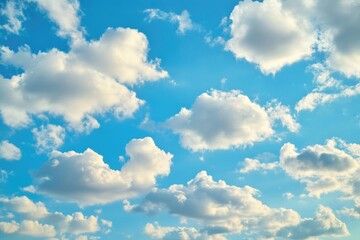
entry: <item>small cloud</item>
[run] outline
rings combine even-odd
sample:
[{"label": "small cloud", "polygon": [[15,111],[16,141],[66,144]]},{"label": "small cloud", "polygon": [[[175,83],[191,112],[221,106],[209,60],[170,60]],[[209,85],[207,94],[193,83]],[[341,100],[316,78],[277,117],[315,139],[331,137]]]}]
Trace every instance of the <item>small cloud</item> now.
[{"label": "small cloud", "polygon": [[199,29],[198,25],[193,23],[187,10],[182,11],[179,15],[172,12],[166,12],[162,11],[159,9],[147,9],[143,12],[147,14],[147,16],[146,20],[150,22],[154,20],[155,19],[161,20],[169,22],[173,24],[177,24],[178,26],[177,33],[181,34],[185,34],[187,31]]}]

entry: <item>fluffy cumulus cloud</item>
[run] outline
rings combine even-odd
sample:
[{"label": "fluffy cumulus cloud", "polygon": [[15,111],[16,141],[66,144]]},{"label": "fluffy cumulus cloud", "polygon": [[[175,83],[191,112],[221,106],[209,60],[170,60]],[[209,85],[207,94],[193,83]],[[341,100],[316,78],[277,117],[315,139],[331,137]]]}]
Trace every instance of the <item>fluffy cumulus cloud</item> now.
[{"label": "fluffy cumulus cloud", "polygon": [[310,17],[314,16],[316,22],[321,30],[320,35],[321,49],[329,54],[329,56],[326,60],[326,64],[330,69],[338,71],[349,77],[353,76],[360,78],[360,71],[357,64],[360,60],[360,28],[358,24],[360,17],[358,13],[360,10],[360,3],[357,1],[348,0],[344,1],[334,1],[331,5],[325,0],[313,1],[313,6],[310,5],[308,10]]},{"label": "fluffy cumulus cloud", "polygon": [[[306,237],[329,236],[337,237],[349,235],[345,224],[336,218],[331,209],[321,206],[314,219],[301,219],[300,215],[294,210],[282,208],[272,208],[266,205],[256,198],[259,192],[254,188],[247,186],[242,188],[228,185],[223,181],[215,181],[206,172],[202,171],[195,178],[188,182],[187,186],[181,185],[173,185],[166,189],[155,189],[146,196],[144,200],[137,205],[133,205],[126,203],[124,207],[126,211],[153,213],[164,210],[183,219],[193,219],[199,226],[201,230],[196,230],[190,227],[162,227],[157,224],[148,224],[145,229],[148,235],[154,238],[165,238],[171,236],[179,236],[173,239],[222,239],[228,234],[235,233],[243,233],[258,238],[273,238],[277,236],[284,236],[291,239],[299,239],[295,234],[306,228]],[[180,235],[187,233],[189,238],[181,238]]]},{"label": "fluffy cumulus cloud", "polygon": [[[81,234],[95,233],[101,230],[105,232],[108,231],[111,226],[110,222],[103,219],[98,220],[98,217],[92,216],[87,217],[80,212],[76,212],[70,215],[65,215],[60,212],[49,212],[43,202],[34,202],[25,196],[6,198],[0,198],[0,204],[8,211],[16,215],[18,219],[23,219],[19,223],[13,220],[0,222],[0,236],[14,235],[23,236],[36,237],[75,236]],[[102,222],[108,223],[104,225]]]},{"label": "fluffy cumulus cloud", "polygon": [[147,9],[143,11],[147,14],[147,19],[148,21],[152,21],[155,19],[157,19],[170,22],[170,23],[177,24],[178,26],[177,32],[180,34],[184,34],[188,31],[198,28],[198,26],[192,22],[189,12],[186,10],[182,11],[182,13],[178,15],[172,12],[166,12],[162,11],[159,9]]},{"label": "fluffy cumulus cloud", "polygon": [[0,15],[6,18],[7,22],[0,26],[0,29],[2,29],[10,33],[15,34],[19,34],[22,28],[22,23],[25,19],[25,17],[23,13],[24,5],[22,2],[18,2],[11,0],[7,1],[4,5],[2,9],[0,9]]},{"label": "fluffy cumulus cloud", "polygon": [[[112,169],[103,160],[102,156],[89,149],[82,153],[70,152],[53,152],[49,161],[44,164],[34,175],[35,179],[40,182],[37,187],[37,191],[65,201],[75,202],[82,206],[98,204],[103,204],[122,199],[131,198],[148,191],[156,185],[156,177],[169,175],[170,170],[172,155],[158,148],[150,136],[143,139],[134,139],[126,145],[126,152],[129,158],[120,171]],[[72,179],[77,179],[76,183]]]},{"label": "fluffy cumulus cloud", "polygon": [[343,237],[350,235],[346,226],[343,222],[336,217],[330,208],[326,207],[320,205],[315,217],[311,219],[303,219],[298,225],[282,228],[277,234],[277,236],[290,239],[306,239],[318,237],[324,237],[328,238]]},{"label": "fluffy cumulus cloud", "polygon": [[360,170],[359,163],[359,153],[358,144],[348,144],[340,139],[335,138],[327,141],[326,145],[319,145],[309,146],[299,151],[296,148],[293,144],[289,143],[283,145],[280,152],[280,165],[288,175],[304,183],[310,196],[319,197],[323,194],[335,191],[343,192],[346,196],[356,201],[360,199],[359,188],[359,174]]},{"label": "fluffy cumulus cloud", "polygon": [[83,30],[80,27],[80,20],[79,11],[80,5],[78,0],[59,0],[55,1],[41,0],[27,0],[30,2],[36,3],[39,9],[47,14],[48,18],[52,21],[57,25],[59,29],[58,28],[57,34],[62,37],[70,37],[74,41],[78,41],[82,39]]},{"label": "fluffy cumulus cloud", "polygon": [[339,71],[348,77],[360,77],[360,72],[357,64],[360,60],[360,29],[358,24],[360,17],[357,13],[360,9],[360,2],[350,0],[342,1],[335,1],[330,4],[325,0],[295,1],[273,0],[267,0],[260,2],[247,0],[239,3],[233,10],[230,16],[231,24],[231,36],[226,45],[226,49],[230,50],[238,58],[243,58],[250,62],[256,63],[264,73],[276,73],[284,66],[309,57],[315,50],[319,52],[324,52],[328,55],[324,62],[326,66],[335,71]]},{"label": "fluffy cumulus cloud", "polygon": [[40,152],[51,151],[56,149],[62,145],[64,141],[65,135],[65,129],[60,126],[49,124],[45,126],[41,124],[40,128],[36,128],[32,129],[32,132],[36,141],[36,147],[39,153]]},{"label": "fluffy cumulus cloud", "polygon": [[277,102],[274,107],[269,107],[268,110],[252,101],[246,96],[237,91],[224,92],[216,90],[212,90],[211,92],[202,94],[198,96],[191,109],[182,108],[179,113],[167,120],[166,126],[171,129],[180,136],[181,145],[194,151],[206,150],[227,149],[233,147],[237,147],[250,145],[268,138],[274,134],[273,125],[276,120],[280,120],[288,128],[293,131],[297,130],[299,126],[289,113],[288,109]]},{"label": "fluffy cumulus cloud", "polygon": [[0,142],[0,159],[4,159],[8,161],[19,160],[21,157],[21,150],[13,144],[6,140]]},{"label": "fluffy cumulus cloud", "polygon": [[9,79],[0,78],[0,112],[4,123],[12,127],[20,127],[27,126],[31,121],[31,116],[45,113],[56,116],[62,116],[72,129],[90,132],[92,128],[100,127],[94,116],[110,112],[120,118],[129,118],[144,102],[137,98],[135,93],[121,83],[137,84],[146,81],[153,81],[167,76],[167,72],[160,69],[158,61],[152,62],[147,61],[148,44],[145,35],[133,29],[118,28],[114,29],[109,28],[98,41],[84,42],[72,47],[70,51],[66,53],[56,49],[52,49],[47,52],[32,53],[28,47],[22,47],[16,53],[5,46],[1,47],[1,60],[6,64],[11,65],[23,70],[22,74],[13,76]]},{"label": "fluffy cumulus cloud", "polygon": [[286,65],[288,65],[310,56],[313,51],[313,46],[316,41],[316,35],[312,26],[306,19],[284,8],[281,0],[267,0],[261,2],[246,0],[238,4],[233,10],[230,16],[231,24],[231,36],[226,45],[226,49],[232,52],[236,58],[242,58],[257,64],[262,72],[266,74],[270,73],[274,74]]}]

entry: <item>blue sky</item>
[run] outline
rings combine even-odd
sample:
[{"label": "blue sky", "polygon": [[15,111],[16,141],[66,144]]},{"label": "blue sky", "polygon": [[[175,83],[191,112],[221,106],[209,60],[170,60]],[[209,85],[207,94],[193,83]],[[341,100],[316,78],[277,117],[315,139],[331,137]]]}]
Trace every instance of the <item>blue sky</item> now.
[{"label": "blue sky", "polygon": [[356,1],[295,0],[235,1],[213,1],[209,2],[156,0],[148,1],[8,0],[1,2],[0,9],[0,239],[7,239],[224,239],[358,239],[360,212],[360,107],[360,72],[358,63],[360,59],[360,4]]}]

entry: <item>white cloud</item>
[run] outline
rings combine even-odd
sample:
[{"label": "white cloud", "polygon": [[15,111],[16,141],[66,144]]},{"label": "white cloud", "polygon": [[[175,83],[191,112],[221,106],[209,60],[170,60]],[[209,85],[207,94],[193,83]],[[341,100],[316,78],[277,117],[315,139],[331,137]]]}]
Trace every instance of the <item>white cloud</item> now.
[{"label": "white cloud", "polygon": [[65,129],[60,126],[49,124],[45,126],[41,124],[40,128],[36,128],[32,129],[32,132],[36,141],[36,145],[37,151],[41,153],[42,152],[55,150],[63,144],[65,136]]},{"label": "white cloud", "polygon": [[288,192],[287,192],[283,194],[284,197],[288,199],[292,199],[294,196],[292,193]]},{"label": "white cloud", "polygon": [[283,105],[277,100],[272,100],[271,102],[266,105],[266,110],[272,122],[279,120],[283,126],[287,128],[292,132],[298,132],[300,128],[300,124],[295,120],[294,116],[291,115],[289,107]]},{"label": "white cloud", "polygon": [[303,219],[298,225],[294,226],[286,227],[280,230],[277,234],[277,236],[285,238],[296,239],[312,239],[316,237],[325,237],[329,238],[342,237],[349,236],[350,235],[346,226],[343,222],[336,217],[330,208],[322,206],[318,206],[320,207],[316,213],[316,217],[312,219]]},{"label": "white cloud", "polygon": [[7,19],[7,23],[4,24],[0,26],[0,29],[4,29],[6,31],[10,33],[17,34],[17,36],[20,32],[22,28],[22,23],[25,19],[25,17],[23,13],[24,4],[21,2],[17,2],[12,0],[8,0],[10,1],[7,1],[4,7],[5,8],[0,9],[0,15],[5,17]]},{"label": "white cloud", "polygon": [[149,22],[155,20],[153,19],[157,19],[170,22],[170,23],[177,24],[178,26],[177,32],[180,34],[184,34],[188,31],[198,28],[198,26],[193,23],[187,10],[181,11],[183,12],[179,15],[178,15],[172,12],[166,12],[162,11],[159,9],[147,9],[143,11],[148,15],[147,19]]},{"label": "white cloud", "polygon": [[98,41],[92,41],[75,46],[73,49],[74,54],[84,63],[88,65],[92,68],[111,77],[116,79],[118,82],[132,85],[142,83],[146,81],[155,81],[162,78],[168,77],[168,73],[159,67],[160,60],[150,61],[147,60],[147,54],[149,49],[147,39],[145,35],[137,30],[126,28],[119,28],[115,29],[109,28],[107,30]]},{"label": "white cloud", "polygon": [[338,99],[343,98],[355,96],[360,94],[360,83],[353,86],[342,86],[338,92],[333,93],[329,93],[314,91],[308,94],[304,97],[296,104],[295,108],[297,112],[299,112],[305,110],[313,111],[314,109],[320,105],[323,105],[334,101]]},{"label": "white cloud", "polygon": [[[172,155],[163,151],[156,146],[152,138],[148,137],[143,139],[134,139],[126,145],[126,152],[130,159],[126,162],[121,171],[112,169],[103,161],[102,156],[88,148],[84,153],[68,152],[63,153],[54,151],[50,159],[33,175],[40,183],[37,187],[38,192],[46,194],[58,199],[77,203],[81,206],[99,204],[103,204],[122,199],[131,198],[148,191],[156,185],[156,177],[169,175],[170,170]],[[76,183],[72,179],[77,179]]]},{"label": "white cloud", "polygon": [[360,219],[360,200],[359,198],[355,200],[355,203],[353,208],[346,208],[346,207],[341,210],[338,211],[339,214],[345,215],[358,219]]},{"label": "white cloud", "polygon": [[23,197],[15,197],[10,199],[8,198],[0,198],[0,203],[2,203],[9,211],[13,211],[17,213],[22,214],[24,217],[32,219],[39,219],[44,218],[47,214],[48,216],[48,212],[45,206],[42,202],[39,202],[35,203],[25,196],[21,196]]},{"label": "white cloud", "polygon": [[56,233],[54,226],[46,224],[42,224],[37,221],[27,220],[23,220],[20,224],[19,230],[19,234],[21,235],[35,237],[53,237],[57,234]]},{"label": "white cloud", "polygon": [[360,10],[360,6],[359,2],[351,0],[343,1],[335,1],[330,4],[326,0],[306,1],[267,0],[260,2],[247,0],[239,3],[233,10],[230,16],[231,24],[231,38],[227,41],[226,49],[232,51],[237,58],[243,58],[250,62],[253,62],[259,65],[261,71],[266,74],[270,73],[274,74],[284,66],[306,58],[312,55],[315,50],[319,52],[325,52],[327,56],[324,62],[331,70],[340,72],[349,77],[360,77],[360,71],[357,64],[360,60],[360,31],[358,24],[360,17],[356,13]]},{"label": "white cloud", "polygon": [[[254,197],[258,194],[258,190],[248,186],[242,188],[228,185],[223,181],[214,181],[205,171],[201,171],[195,178],[188,182],[187,186],[181,185],[173,185],[166,189],[155,189],[147,195],[143,201],[138,205],[125,204],[125,210],[130,211],[152,213],[163,210],[167,211],[172,214],[185,218],[194,219],[201,227],[200,232],[210,235],[228,233],[234,233],[244,231],[254,236],[263,236],[274,235],[281,227],[295,225],[300,222],[300,217],[298,213],[289,209],[282,209],[270,208]],[[167,230],[173,230],[172,228]]]},{"label": "white cloud", "polygon": [[52,1],[44,0],[29,0],[27,1],[36,3],[39,8],[46,13],[50,20],[54,22],[59,28],[57,34],[62,37],[70,37],[74,41],[78,41],[82,39],[83,30],[80,27],[80,18],[79,14],[80,6],[78,0],[50,0]]},{"label": "white cloud", "polygon": [[262,170],[266,171],[268,170],[272,170],[278,167],[278,163],[276,162],[267,163],[263,163],[256,159],[245,158],[244,162],[243,163],[243,168],[242,168],[238,171],[241,173],[248,173],[252,171],[257,171]]},{"label": "white cloud", "polygon": [[182,108],[180,112],[166,121],[165,125],[175,133],[180,135],[180,139],[181,145],[193,151],[207,150],[226,149],[233,147],[240,147],[254,144],[256,142],[262,141],[268,138],[274,134],[273,125],[276,120],[280,120],[285,126],[294,131],[298,129],[299,125],[292,118],[288,109],[277,102],[275,108],[268,108],[270,116],[265,108],[252,101],[246,96],[237,91],[224,92],[213,89],[210,93],[204,93],[197,97],[191,109]]},{"label": "white cloud", "polygon": [[320,41],[327,42],[326,46],[322,50],[328,53],[329,55],[326,61],[327,66],[331,69],[342,73],[348,77],[356,77],[360,78],[360,71],[357,64],[360,60],[360,30],[358,23],[360,20],[360,16],[356,13],[360,11],[360,3],[357,1],[348,0],[344,1],[334,1],[331,5],[325,0],[319,0],[314,2],[314,6],[309,9],[311,16],[314,16],[322,34],[320,37]]},{"label": "white cloud", "polygon": [[316,39],[316,35],[313,28],[307,19],[292,12],[285,8],[280,0],[267,0],[261,2],[246,0],[238,4],[233,10],[230,16],[231,24],[231,36],[226,45],[226,49],[232,52],[236,58],[243,58],[250,62],[256,63],[264,74],[274,74],[286,65],[288,65],[311,56]]},{"label": "white cloud", "polygon": [[75,46],[67,53],[54,49],[47,52],[32,53],[28,47],[22,47],[16,53],[6,47],[1,47],[1,58],[4,63],[24,70],[23,74],[13,76],[9,79],[0,78],[0,112],[4,123],[12,127],[23,127],[29,125],[32,115],[36,116],[44,113],[63,117],[70,127],[80,131],[88,132],[100,126],[94,116],[110,112],[119,118],[127,118],[132,117],[134,113],[144,102],[136,97],[135,93],[119,82],[134,84],[141,83],[145,81],[154,81],[167,76],[167,72],[159,68],[159,62],[147,62],[148,45],[145,35],[136,30],[119,28],[115,29],[109,28],[98,41],[84,42]]},{"label": "white cloud", "polygon": [[4,159],[8,161],[19,160],[21,157],[21,153],[20,149],[8,141],[7,140],[3,140],[5,141],[0,142],[0,159]]},{"label": "white cloud", "polygon": [[19,224],[14,221],[10,222],[0,222],[0,232],[2,232],[6,234],[11,234],[17,232],[19,229]]},{"label": "white cloud", "polygon": [[153,224],[149,223],[147,223],[145,227],[145,232],[148,237],[157,239],[180,240],[185,240],[200,239],[201,234],[194,228],[184,227],[165,227],[161,226],[157,223]]},{"label": "white cloud", "polygon": [[348,150],[354,148],[355,144],[347,144],[340,139],[334,138],[327,141],[326,145],[316,145],[307,147],[298,152],[296,148],[293,144],[289,143],[284,144],[280,152],[280,165],[288,175],[306,184],[306,189],[309,193],[310,196],[319,197],[323,194],[336,191],[343,192],[345,196],[355,200],[360,198],[358,187],[359,182],[358,175],[360,171],[359,160],[359,156]]},{"label": "white cloud", "polygon": [[79,212],[72,213],[71,215],[65,215],[60,212],[49,212],[43,202],[34,202],[25,196],[20,197],[6,198],[0,198],[0,203],[9,211],[15,213],[17,218],[23,219],[20,224],[14,221],[10,222],[0,222],[0,231],[6,234],[14,234],[41,237],[53,237],[57,235],[77,235],[87,233],[92,233],[100,231],[108,231],[112,226],[111,222],[100,218],[101,228],[97,217],[92,215],[88,217],[83,215],[83,213]]},{"label": "white cloud", "polygon": [[9,175],[10,175],[14,172],[8,172],[2,169],[0,169],[0,184],[2,183],[6,183],[8,179]]}]

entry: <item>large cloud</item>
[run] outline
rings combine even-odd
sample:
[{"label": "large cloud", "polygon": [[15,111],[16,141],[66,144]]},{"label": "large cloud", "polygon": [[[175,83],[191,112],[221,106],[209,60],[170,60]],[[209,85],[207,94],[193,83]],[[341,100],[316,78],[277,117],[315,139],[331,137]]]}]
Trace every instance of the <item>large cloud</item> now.
[{"label": "large cloud", "polygon": [[38,191],[58,199],[66,201],[75,202],[82,206],[98,204],[103,204],[122,199],[131,198],[148,191],[156,185],[156,177],[169,175],[170,170],[172,155],[163,151],[156,146],[152,138],[148,137],[143,139],[134,139],[127,144],[126,148],[126,152],[130,159],[123,167],[121,171],[112,169],[103,160],[102,156],[88,148],[84,153],[68,152],[63,153],[59,152],[54,152],[49,161],[44,164],[34,175],[39,182]]},{"label": "large cloud", "polygon": [[[87,233],[94,233],[101,230],[108,231],[109,226],[111,226],[110,222],[100,218],[100,224],[97,217],[92,215],[88,217],[83,215],[81,212],[76,212],[70,215],[65,215],[60,212],[49,212],[43,202],[34,202],[24,195],[19,197],[7,198],[0,198],[0,205],[4,206],[6,210],[14,214],[17,219],[23,219],[19,224],[17,221],[0,222],[0,236],[5,236],[11,234],[22,236],[42,237],[67,236],[72,236]],[[103,222],[107,222],[109,224],[103,224]]]},{"label": "large cloud", "polygon": [[[315,219],[301,219],[299,214],[295,210],[280,208],[272,208],[266,205],[256,198],[259,191],[249,186],[241,187],[227,185],[223,180],[215,181],[204,171],[202,171],[186,185],[173,185],[166,189],[155,189],[146,196],[144,200],[137,205],[133,205],[126,203],[124,207],[126,211],[153,213],[163,210],[180,217],[185,220],[190,219],[194,220],[200,226],[200,230],[195,231],[191,228],[175,227],[167,227],[163,228],[156,225],[147,225],[147,233],[153,237],[158,238],[165,237],[170,233],[178,235],[182,232],[192,232],[192,239],[200,239],[204,234],[210,236],[216,236],[220,234],[242,233],[250,235],[256,238],[272,238],[278,235],[284,235],[289,238],[297,239],[295,235],[285,234],[291,231],[300,231],[304,228],[307,228],[306,237],[315,237],[320,235],[338,237],[348,235],[346,225],[336,218],[330,209],[325,207],[320,207]],[[196,235],[197,231],[202,234]]]},{"label": "large cloud", "polygon": [[340,139],[335,138],[327,141],[326,145],[319,145],[309,146],[303,149],[299,153],[293,144],[289,143],[284,144],[280,152],[280,166],[292,177],[306,184],[306,189],[309,193],[310,196],[319,197],[323,194],[335,191],[339,191],[343,193],[351,199],[358,200],[360,199],[359,183],[360,182],[359,175],[360,171],[359,144],[348,144]]},{"label": "large cloud", "polygon": [[263,73],[267,74],[271,73],[274,74],[284,66],[303,59],[311,55],[313,51],[313,46],[316,40],[316,35],[310,23],[305,19],[284,8],[280,0],[267,0],[261,2],[246,0],[238,4],[233,10],[230,16],[231,23],[231,36],[226,45],[226,49],[230,50],[234,54],[236,58],[243,58],[258,65]]},{"label": "large cloud", "polygon": [[213,90],[209,93],[204,93],[198,96],[191,109],[182,108],[180,112],[171,118],[167,120],[166,125],[176,133],[180,135],[181,145],[194,151],[205,150],[227,149],[233,147],[237,147],[251,145],[255,142],[261,141],[272,136],[274,132],[273,127],[275,120],[281,120],[282,124],[287,127],[292,131],[297,131],[299,126],[292,117],[289,112],[288,108],[275,101],[269,104],[267,110],[251,100],[246,96],[237,91],[224,92]]},{"label": "large cloud", "polygon": [[29,47],[24,47],[15,52],[6,47],[1,47],[1,58],[4,63],[23,69],[23,74],[13,76],[9,79],[0,78],[0,111],[3,119],[6,124],[13,127],[27,126],[31,120],[31,115],[46,113],[57,116],[62,116],[74,128],[80,131],[88,131],[99,126],[93,116],[107,112],[111,112],[116,116],[122,118],[129,118],[142,105],[143,101],[137,98],[135,93],[119,82],[123,82],[132,84],[141,83],[149,80],[153,81],[167,76],[167,72],[158,68],[158,63],[147,62],[148,43],[144,34],[132,29],[119,28],[115,29],[109,28],[98,41],[87,42],[83,41],[75,46],[67,53],[54,49],[36,54],[31,53]]},{"label": "large cloud", "polygon": [[327,67],[335,71],[339,71],[348,77],[360,77],[360,71],[356,63],[360,61],[360,29],[358,24],[360,17],[357,13],[360,9],[360,3],[352,0],[340,1],[341,0],[334,1],[330,4],[325,0],[296,1],[274,0],[267,0],[260,2],[247,0],[239,3],[233,10],[230,16],[231,22],[231,37],[226,44],[226,48],[234,53],[237,58],[243,58],[250,62],[258,64],[262,72],[267,73],[276,73],[284,66],[309,57],[315,51],[328,53],[325,62]]}]

